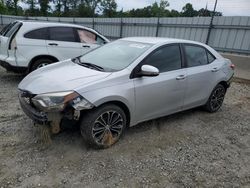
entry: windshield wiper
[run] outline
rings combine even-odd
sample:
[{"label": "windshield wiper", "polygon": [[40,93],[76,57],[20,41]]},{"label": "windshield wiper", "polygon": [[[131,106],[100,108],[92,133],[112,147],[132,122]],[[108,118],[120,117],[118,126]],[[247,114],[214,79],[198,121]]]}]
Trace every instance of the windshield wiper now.
[{"label": "windshield wiper", "polygon": [[89,68],[93,68],[100,71],[103,71],[105,69],[103,67],[90,63],[85,62],[81,62],[78,64],[85,66]]},{"label": "windshield wiper", "polygon": [[82,62],[80,61],[80,57],[77,57],[71,60],[74,61],[74,62],[83,66],[97,70],[102,71],[104,70],[104,68],[95,64],[86,62]]}]

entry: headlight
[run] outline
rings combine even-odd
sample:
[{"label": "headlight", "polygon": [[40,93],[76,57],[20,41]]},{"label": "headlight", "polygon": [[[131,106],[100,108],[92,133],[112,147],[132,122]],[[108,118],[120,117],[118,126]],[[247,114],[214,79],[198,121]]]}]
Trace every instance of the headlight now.
[{"label": "headlight", "polygon": [[[38,108],[43,111],[62,111],[69,102],[72,102],[72,106],[77,104],[81,102],[83,99],[84,98],[77,93],[78,92],[70,91],[65,91],[67,92],[62,92],[50,93],[42,94],[35,96],[32,100],[33,104]],[[92,105],[92,104],[88,102],[88,103]]]}]

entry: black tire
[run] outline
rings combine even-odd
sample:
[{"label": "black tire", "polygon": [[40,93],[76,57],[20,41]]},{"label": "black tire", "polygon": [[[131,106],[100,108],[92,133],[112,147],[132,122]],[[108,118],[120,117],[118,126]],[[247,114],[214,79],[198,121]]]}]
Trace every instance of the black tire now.
[{"label": "black tire", "polygon": [[80,127],[81,133],[86,144],[90,146],[91,147],[101,149],[107,148],[111,146],[117,142],[121,136],[126,126],[127,121],[126,116],[124,112],[121,108],[116,105],[111,104],[107,104],[91,110],[86,113],[84,113],[81,119],[80,123]]},{"label": "black tire", "polygon": [[215,112],[219,110],[223,103],[226,92],[226,88],[223,85],[219,84],[213,89],[213,90],[207,102],[204,107],[206,111],[211,112],[211,113]]},{"label": "black tire", "polygon": [[37,69],[52,63],[54,62],[50,59],[46,58],[42,58],[37,60],[32,64],[32,65],[30,69],[30,73],[31,72]]}]

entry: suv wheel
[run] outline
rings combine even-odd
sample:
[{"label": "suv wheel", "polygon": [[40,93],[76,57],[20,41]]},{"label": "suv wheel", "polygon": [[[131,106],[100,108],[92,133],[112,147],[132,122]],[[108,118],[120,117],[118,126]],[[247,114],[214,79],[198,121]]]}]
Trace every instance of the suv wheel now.
[{"label": "suv wheel", "polygon": [[31,72],[35,70],[45,66],[54,62],[50,59],[46,58],[41,58],[43,59],[39,59],[34,62],[31,68],[31,69],[30,73]]},{"label": "suv wheel", "polygon": [[84,114],[83,119],[82,117],[80,126],[81,130],[81,133],[86,143],[91,146],[97,148],[107,148],[111,146],[117,142],[121,136],[126,126],[126,122],[127,122],[125,113],[124,112],[121,108],[115,105],[111,104],[107,105],[105,105],[95,109],[91,110]]},{"label": "suv wheel", "polygon": [[207,102],[204,107],[205,107],[206,110],[210,112],[215,112],[219,110],[222,105],[226,92],[226,90],[224,86],[220,84],[218,84],[214,89],[211,94]]}]

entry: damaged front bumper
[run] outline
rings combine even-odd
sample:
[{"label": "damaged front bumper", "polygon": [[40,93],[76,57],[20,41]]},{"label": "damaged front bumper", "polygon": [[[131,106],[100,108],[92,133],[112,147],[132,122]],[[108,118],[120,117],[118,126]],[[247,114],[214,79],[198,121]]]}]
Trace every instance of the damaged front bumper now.
[{"label": "damaged front bumper", "polygon": [[72,126],[73,125],[79,120],[80,116],[80,111],[69,109],[68,108],[67,112],[44,112],[40,111],[33,106],[32,103],[31,98],[27,97],[23,97],[19,95],[19,97],[20,105],[22,109],[27,116],[32,119],[35,124],[46,125],[47,125],[51,128],[51,132],[54,134],[56,134],[60,132],[61,126],[65,124],[66,121],[68,125],[70,121]]},{"label": "damaged front bumper", "polygon": [[31,118],[34,122],[34,123],[39,124],[49,124],[48,118],[48,114],[44,112],[41,112],[34,108],[30,103],[31,103],[30,98],[26,97],[21,97],[19,94],[19,99],[21,107],[26,115]]}]

